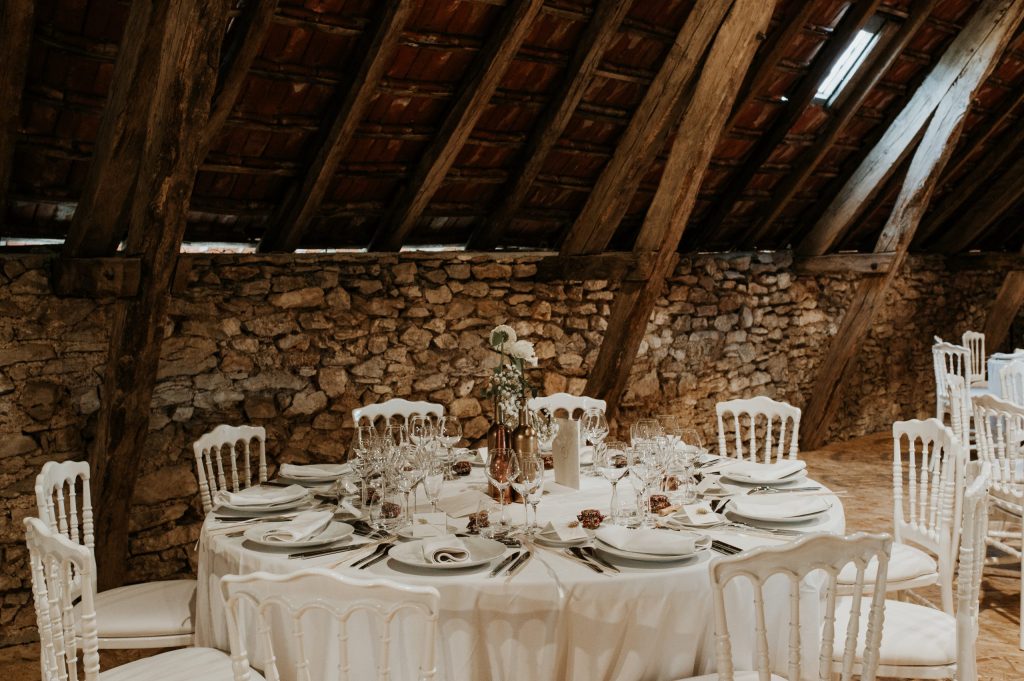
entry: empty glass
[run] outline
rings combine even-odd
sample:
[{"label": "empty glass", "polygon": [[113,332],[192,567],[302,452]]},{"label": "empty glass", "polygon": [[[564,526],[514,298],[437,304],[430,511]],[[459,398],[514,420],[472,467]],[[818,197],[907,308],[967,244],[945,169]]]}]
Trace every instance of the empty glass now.
[{"label": "empty glass", "polygon": [[437,504],[442,490],[445,477],[445,465],[443,461],[436,459],[428,464],[424,471],[423,480],[423,487],[429,502],[434,513],[438,512],[438,508]]},{"label": "empty glass", "polygon": [[532,413],[533,425],[537,433],[542,450],[550,451],[554,440],[557,435],[559,428],[559,423],[555,416],[546,408],[542,408]]},{"label": "empty glass", "polygon": [[451,416],[440,417],[436,427],[437,439],[445,447],[444,460],[446,467],[446,476],[449,480],[457,478],[453,471],[452,467],[454,463],[454,452],[453,448],[459,443],[463,435],[463,428],[458,418]]},{"label": "empty glass", "polygon": [[584,413],[581,419],[581,427],[584,437],[593,445],[601,443],[607,436],[609,432],[609,427],[604,411],[598,408],[589,408]]},{"label": "empty glass", "polygon": [[[527,454],[517,456],[518,474],[512,481],[512,487],[523,497],[524,515],[522,530],[523,534],[528,536],[533,534],[537,529],[536,506],[539,502],[542,490],[544,473],[544,465],[541,457]],[[529,522],[528,502],[534,506],[534,521],[531,526]]]},{"label": "empty glass", "polygon": [[434,438],[436,433],[435,424],[431,416],[422,414],[416,414],[410,417],[408,427],[409,440],[414,444],[418,446],[422,446],[428,443]]},{"label": "empty glass", "polygon": [[395,473],[395,481],[399,491],[403,493],[405,505],[405,523],[412,525],[412,516],[410,506],[410,494],[423,478],[424,472],[420,465],[421,463],[417,455],[417,447],[410,442],[401,446]]},{"label": "empty glass", "polygon": [[610,504],[609,517],[611,524],[619,524],[621,520],[621,511],[618,498],[617,485],[628,470],[627,444],[616,441],[610,441],[595,449],[594,462],[596,470],[607,480],[611,483],[612,490]]},{"label": "empty glass", "polygon": [[638,513],[642,527],[653,527],[653,521],[650,506],[650,492],[662,477],[661,469],[657,464],[654,447],[647,445],[643,445],[633,448],[629,466],[630,479],[638,493]]},{"label": "empty glass", "polygon": [[656,419],[646,418],[639,420],[630,427],[631,442],[634,447],[640,444],[653,441],[657,437],[663,434],[663,428]]},{"label": "empty glass", "polygon": [[485,470],[486,477],[499,493],[501,508],[501,517],[498,524],[501,530],[507,531],[509,524],[506,518],[506,497],[512,481],[518,476],[518,463],[514,451],[509,448],[496,448],[492,451],[488,451],[488,460]]}]

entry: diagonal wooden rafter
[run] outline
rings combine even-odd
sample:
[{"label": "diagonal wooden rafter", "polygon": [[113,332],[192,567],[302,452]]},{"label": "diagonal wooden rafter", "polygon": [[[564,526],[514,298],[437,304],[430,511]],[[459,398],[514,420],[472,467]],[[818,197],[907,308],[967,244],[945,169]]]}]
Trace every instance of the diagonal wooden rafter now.
[{"label": "diagonal wooden rafter", "polygon": [[703,221],[707,229],[715,229],[722,223],[742,197],[749,183],[768,160],[811,105],[821,82],[858,33],[874,14],[881,0],[864,0],[849,7],[837,26],[832,37],[816,55],[794,91],[789,96],[783,110],[753,146],[743,163],[723,191],[720,198]]},{"label": "diagonal wooden rafter", "polygon": [[562,255],[576,255],[598,253],[606,249],[639,184],[661,150],[686,101],[701,60],[731,4],[717,0],[698,0],[676,38],[667,56],[618,142],[614,154],[602,171],[583,208],[564,239],[561,249]]},{"label": "diagonal wooden rafter", "polygon": [[0,100],[3,104],[0,115],[0,225],[6,218],[6,207],[13,162],[14,151],[20,125],[21,101],[29,57],[33,31],[34,0],[5,0],[0,6],[0,53]]},{"label": "diagonal wooden rafter", "polygon": [[889,70],[930,15],[939,0],[917,0],[910,9],[910,15],[900,26],[895,33],[882,47],[880,51],[848,87],[849,91],[843,94],[838,107],[830,112],[830,117],[819,132],[814,144],[793,161],[794,170],[772,189],[773,197],[765,210],[758,211],[749,243],[755,245],[761,242],[774,222],[815,171],[868,96]]},{"label": "diagonal wooden rafter", "polygon": [[351,145],[356,131],[373,99],[377,87],[392,61],[403,29],[413,8],[412,0],[399,0],[395,2],[382,3],[375,30],[366,32],[364,43],[355,53],[365,55],[357,70],[353,74],[351,83],[333,116],[330,127],[325,130],[312,161],[299,182],[292,185],[273,217],[259,247],[262,252],[295,250],[324,199],[341,160]]},{"label": "diagonal wooden rafter", "polygon": [[[975,35],[965,29],[960,32],[879,140],[848,179],[809,233],[798,246],[797,251],[802,255],[823,255],[840,241],[849,228],[868,207],[881,189],[912,152],[942,98],[959,75],[963,66],[979,48]],[[970,25],[977,25],[976,16],[982,21],[996,11],[987,3],[976,9]]]},{"label": "diagonal wooden rafter", "polygon": [[369,250],[397,251],[415,227],[424,210],[443,182],[445,177],[492,97],[508,67],[514,59],[530,28],[543,6],[542,0],[518,0],[505,7],[492,37],[478,55],[463,83],[453,105],[410,179],[406,182],[370,244]]},{"label": "diagonal wooden rafter", "polygon": [[842,401],[844,386],[855,370],[855,361],[861,346],[879,310],[883,308],[891,284],[898,275],[919,223],[946,164],[956,145],[975,94],[1002,54],[1013,32],[1024,16],[1024,0],[985,0],[960,35],[976,47],[958,64],[953,82],[937,94],[938,104],[925,129],[920,143],[913,156],[893,210],[875,246],[875,253],[893,253],[893,262],[886,275],[862,280],[853,292],[852,301],[822,362],[803,414],[801,439],[804,448],[819,448],[826,439],[833,417]]},{"label": "diagonal wooden rafter", "polygon": [[617,410],[619,398],[625,387],[655,304],[677,260],[677,249],[713,152],[760,39],[770,20],[774,2],[762,0],[735,0],[727,4],[728,14],[721,23],[687,103],[660,182],[634,247],[635,253],[654,253],[655,262],[650,277],[644,282],[623,282],[612,306],[608,327],[586,389],[587,393],[607,400],[613,413]]},{"label": "diagonal wooden rafter", "polygon": [[491,249],[497,244],[526,200],[531,187],[541,172],[545,161],[564,131],[598,68],[601,58],[616,36],[620,24],[630,9],[630,3],[613,0],[601,0],[577,47],[567,68],[564,80],[552,99],[553,104],[545,109],[528,140],[517,168],[511,175],[515,179],[503,194],[503,198],[485,224],[476,230],[470,239],[467,248],[473,250]]}]

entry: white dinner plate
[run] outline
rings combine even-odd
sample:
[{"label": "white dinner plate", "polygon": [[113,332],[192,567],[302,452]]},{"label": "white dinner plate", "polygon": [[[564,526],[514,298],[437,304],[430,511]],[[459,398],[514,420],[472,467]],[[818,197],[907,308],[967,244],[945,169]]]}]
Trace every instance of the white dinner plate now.
[{"label": "white dinner plate", "polygon": [[334,482],[339,478],[352,472],[350,464],[322,464],[316,466],[324,470],[326,474],[320,475],[311,474],[309,475],[285,475],[279,471],[278,476],[283,480],[293,481],[300,484],[310,484]]},{"label": "white dinner plate", "polygon": [[294,509],[308,502],[312,501],[312,496],[308,491],[304,491],[303,495],[281,501],[259,504],[245,504],[237,505],[226,502],[220,502],[215,510],[224,509],[240,513],[271,513]]},{"label": "white dinner plate", "polygon": [[507,548],[504,544],[493,540],[480,537],[466,537],[461,539],[470,554],[469,560],[461,562],[437,563],[428,562],[423,556],[422,539],[398,544],[390,549],[388,553],[389,557],[402,564],[421,569],[438,570],[453,570],[479,566],[490,562],[504,554]]},{"label": "white dinner plate", "polygon": [[[820,500],[822,505],[821,510],[795,515],[783,515],[779,513],[777,504],[773,504],[773,495],[765,495],[761,497],[748,497],[744,499],[744,504],[748,506],[745,512],[739,510],[733,505],[726,506],[725,513],[729,516],[734,516],[744,519],[772,523],[798,523],[821,517],[830,510],[832,504],[830,500],[820,497],[809,497],[809,499]],[[757,509],[757,505],[763,505],[763,511]],[[750,508],[751,504],[755,508]]]},{"label": "white dinner plate", "polygon": [[540,544],[557,548],[562,548],[582,545],[586,543],[590,537],[583,537],[571,540],[561,540],[555,534],[537,533],[533,538]]},{"label": "white dinner plate", "polygon": [[680,561],[689,558],[710,547],[711,541],[709,536],[697,533],[700,537],[695,543],[695,551],[691,553],[671,554],[660,554],[644,553],[622,550],[605,543],[595,537],[594,546],[597,550],[614,557],[642,562],[654,562],[659,563]]},{"label": "white dinner plate", "polygon": [[757,480],[742,478],[734,478],[730,477],[728,468],[721,470],[721,478],[735,484],[749,486],[760,486],[783,487],[797,483],[804,483],[807,479],[807,473],[805,469],[798,471],[787,477],[775,480]]},{"label": "white dinner plate", "polygon": [[312,537],[303,540],[293,541],[267,540],[263,537],[268,531],[286,523],[263,523],[246,529],[243,536],[247,540],[258,545],[273,548],[309,548],[326,545],[345,538],[353,534],[354,529],[351,525],[341,522],[331,522],[323,531]]}]

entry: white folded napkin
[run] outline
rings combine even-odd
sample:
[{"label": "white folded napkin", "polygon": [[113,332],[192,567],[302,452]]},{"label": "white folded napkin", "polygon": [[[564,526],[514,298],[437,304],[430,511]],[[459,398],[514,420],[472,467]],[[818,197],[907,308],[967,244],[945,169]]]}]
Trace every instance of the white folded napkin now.
[{"label": "white folded napkin", "polygon": [[548,522],[541,531],[541,534],[548,537],[556,538],[560,541],[573,541],[587,538],[588,536],[585,529],[581,526],[579,522],[557,522],[559,523]]},{"label": "white folded napkin", "polygon": [[773,494],[754,496],[739,496],[733,497],[728,508],[743,516],[767,520],[788,520],[821,512],[830,508],[830,503],[826,498],[819,496]]},{"label": "white folded napkin", "polygon": [[354,518],[359,519],[363,517],[363,513],[349,502],[343,499],[339,501],[338,506],[339,510],[352,515]]},{"label": "white folded napkin", "polygon": [[461,539],[451,535],[432,539],[422,539],[422,548],[424,560],[429,563],[436,564],[466,562],[470,557],[469,551]]},{"label": "white folded napkin", "polygon": [[699,526],[706,526],[715,524],[720,522],[724,519],[721,515],[713,512],[709,501],[701,501],[696,503],[684,505],[681,513],[677,513],[676,518],[680,517],[685,522],[690,525]]},{"label": "white folded napkin", "polygon": [[646,528],[632,529],[620,526],[601,527],[596,533],[596,538],[608,545],[621,550],[626,551],[656,555],[683,555],[693,553],[698,536],[692,533],[650,529]]},{"label": "white folded napkin", "polygon": [[770,464],[749,462],[745,461],[736,463],[728,468],[726,475],[732,479],[755,483],[776,482],[796,474],[806,468],[806,462],[801,460],[788,460]]},{"label": "white folded napkin", "polygon": [[339,477],[351,471],[351,467],[346,464],[313,464],[301,465],[284,463],[280,466],[279,473],[282,477],[294,479]]},{"label": "white folded napkin", "polygon": [[299,485],[290,485],[286,487],[256,486],[237,492],[222,491],[217,493],[217,503],[236,507],[257,506],[280,504],[301,499],[307,495],[307,490]]},{"label": "white folded napkin", "polygon": [[263,534],[263,540],[270,542],[287,542],[291,543],[303,541],[314,537],[326,529],[333,517],[332,511],[308,511],[299,514],[292,520],[269,529]]}]

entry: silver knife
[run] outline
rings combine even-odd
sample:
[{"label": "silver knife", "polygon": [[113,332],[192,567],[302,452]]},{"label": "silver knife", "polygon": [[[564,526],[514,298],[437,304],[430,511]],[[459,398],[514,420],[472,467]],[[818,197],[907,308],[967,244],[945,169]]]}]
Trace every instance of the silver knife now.
[{"label": "silver knife", "polygon": [[532,552],[528,550],[521,554],[519,558],[509,567],[506,574],[508,578],[514,577],[520,570],[524,568],[527,563],[532,556]]},{"label": "silver knife", "polygon": [[602,557],[598,555],[597,551],[592,547],[581,547],[580,549],[583,554],[592,560],[598,563],[604,567],[616,573],[620,573],[620,570]]},{"label": "silver knife", "polygon": [[380,553],[380,554],[359,566],[359,570],[365,569],[385,559],[389,556],[389,549],[387,549]]},{"label": "silver knife", "polygon": [[522,552],[513,552],[499,563],[489,574],[489,577],[495,577],[500,572],[520,557]]}]

